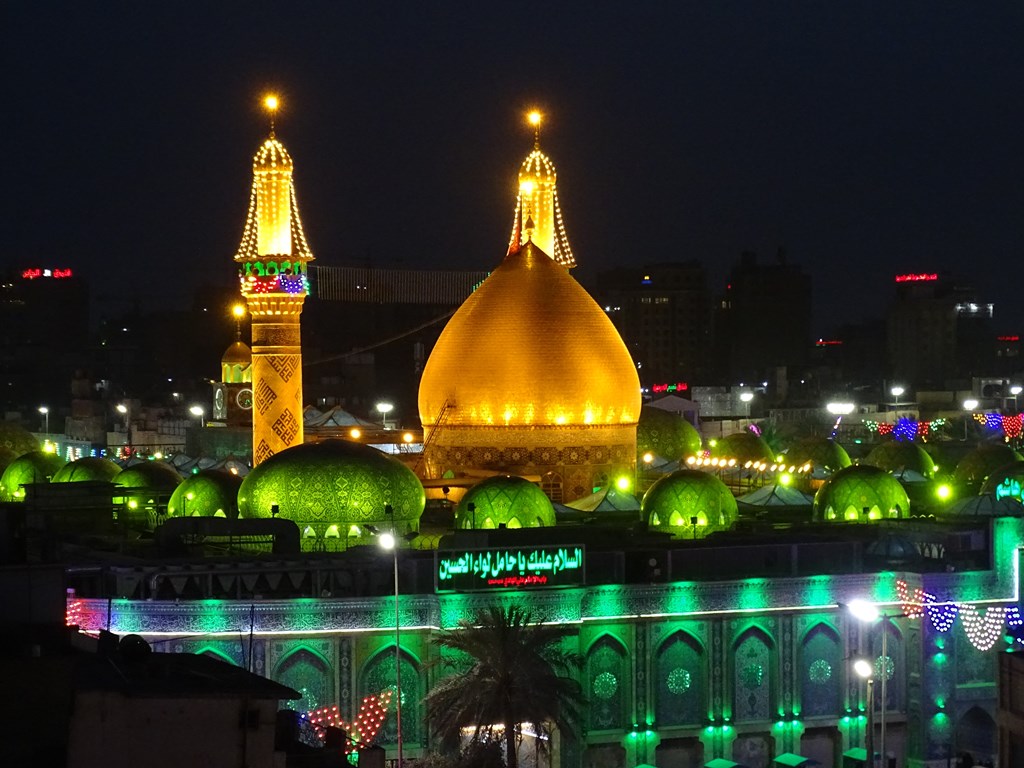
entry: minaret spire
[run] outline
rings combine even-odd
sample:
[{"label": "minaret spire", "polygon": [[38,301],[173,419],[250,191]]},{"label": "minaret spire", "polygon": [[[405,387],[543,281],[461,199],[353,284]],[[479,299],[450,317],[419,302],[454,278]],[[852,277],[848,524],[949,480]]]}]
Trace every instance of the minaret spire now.
[{"label": "minaret spire", "polygon": [[249,207],[241,244],[234,258],[238,266],[242,293],[251,316],[252,360],[253,462],[258,464],[280,451],[303,442],[302,365],[301,361],[300,318],[304,299],[308,292],[307,263],[314,258],[307,244],[299,216],[293,180],[293,162],[287,150],[275,137],[273,117],[280,103],[277,96],[267,95],[262,103],[271,115],[270,134],[253,157],[253,181]]},{"label": "minaret spire", "polygon": [[280,102],[279,98],[276,94],[270,93],[263,98],[263,105],[268,114],[270,126],[269,135],[271,139],[275,138],[275,122],[276,114],[280,106]]},{"label": "minaret spire", "polygon": [[533,150],[522,163],[519,173],[519,185],[513,229],[507,253],[514,253],[522,245],[524,213],[533,223],[532,242],[556,262],[568,268],[576,267],[576,263],[565,231],[556,188],[556,173],[553,163],[540,149],[540,127],[543,121],[543,113],[533,109],[526,117],[534,132]]}]

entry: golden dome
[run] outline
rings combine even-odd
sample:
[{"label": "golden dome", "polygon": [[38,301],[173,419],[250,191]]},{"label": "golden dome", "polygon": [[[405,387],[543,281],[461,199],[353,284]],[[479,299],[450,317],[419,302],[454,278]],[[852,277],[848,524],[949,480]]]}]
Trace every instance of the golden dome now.
[{"label": "golden dome", "polygon": [[427,362],[419,389],[419,412],[425,429],[434,425],[447,402],[442,424],[449,426],[523,426],[636,425],[641,405],[639,380],[630,355],[609,318],[583,288],[560,266],[530,241],[511,254],[462,305],[445,327]]},{"label": "golden dome", "polygon": [[289,154],[282,144],[275,138],[269,137],[261,146],[253,158],[253,172],[266,171],[293,171],[293,163]]},{"label": "golden dome", "polygon": [[240,340],[236,340],[232,345],[228,347],[222,357],[221,364],[238,364],[240,363],[248,365],[252,362],[252,353],[250,347]]}]

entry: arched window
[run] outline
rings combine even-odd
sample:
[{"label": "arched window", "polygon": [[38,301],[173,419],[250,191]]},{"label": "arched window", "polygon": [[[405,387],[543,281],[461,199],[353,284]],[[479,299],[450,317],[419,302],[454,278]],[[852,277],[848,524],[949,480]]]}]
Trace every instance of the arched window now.
[{"label": "arched window", "polygon": [[804,717],[839,715],[841,706],[842,654],[840,637],[833,629],[823,622],[815,626],[805,635],[801,650],[801,712]]},{"label": "arched window", "polygon": [[657,724],[666,726],[694,724],[707,718],[705,661],[703,648],[693,636],[680,630],[670,636],[658,649],[655,668],[656,683],[655,717]]},{"label": "arched window", "polygon": [[606,730],[623,728],[625,724],[625,704],[628,700],[628,688],[631,677],[628,673],[625,649],[618,641],[606,635],[591,646],[586,658],[586,687],[584,693],[590,703],[588,709],[588,730]]},{"label": "arched window", "polygon": [[[410,656],[403,652],[401,656],[402,722],[402,734],[403,742],[419,742],[422,738],[422,718],[420,710],[420,702],[424,695],[417,666]],[[360,682],[360,701],[366,696],[378,694],[386,690],[394,690],[396,685],[395,662],[395,649],[393,645],[383,650],[371,659],[364,668]],[[389,707],[385,721],[377,738],[378,743],[393,744],[397,742],[397,727],[396,706]]]},{"label": "arched window", "polygon": [[767,635],[757,628],[751,628],[744,633],[734,646],[733,662],[734,682],[734,698],[733,707],[734,717],[737,722],[771,719],[773,696],[773,645]]},{"label": "arched window", "polygon": [[335,704],[331,682],[333,677],[326,662],[318,655],[304,647],[300,647],[287,656],[278,664],[274,679],[284,685],[292,688],[302,694],[302,698],[297,701],[283,702],[284,707],[304,712],[321,707]]},{"label": "arched window", "polygon": [[559,503],[563,502],[563,480],[561,474],[554,472],[549,472],[542,477],[541,488],[552,502]]}]

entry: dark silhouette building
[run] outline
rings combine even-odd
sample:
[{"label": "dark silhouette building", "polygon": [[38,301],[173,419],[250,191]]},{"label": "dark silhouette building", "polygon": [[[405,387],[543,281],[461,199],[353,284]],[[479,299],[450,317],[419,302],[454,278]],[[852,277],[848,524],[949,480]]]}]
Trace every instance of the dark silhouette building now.
[{"label": "dark silhouette building", "polygon": [[637,365],[641,384],[645,387],[701,381],[707,377],[710,334],[709,312],[710,304],[704,267],[696,261],[648,264],[641,267],[620,268],[601,273],[598,277],[597,298],[613,321]]}]

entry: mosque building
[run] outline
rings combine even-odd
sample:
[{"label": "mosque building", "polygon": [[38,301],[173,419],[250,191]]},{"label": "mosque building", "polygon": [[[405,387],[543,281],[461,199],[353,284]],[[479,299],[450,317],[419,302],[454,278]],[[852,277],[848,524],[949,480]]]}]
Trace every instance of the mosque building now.
[{"label": "mosque building", "polygon": [[[255,468],[242,480],[217,470],[181,471],[172,462],[140,461],[123,468],[87,458],[66,466],[27,433],[0,428],[0,506],[28,519],[26,538],[37,551],[98,552],[88,566],[68,570],[68,624],[93,632],[136,633],[161,651],[208,654],[253,670],[303,694],[294,706],[313,719],[349,725],[360,739],[410,760],[426,757],[439,746],[428,728],[423,698],[437,678],[435,634],[495,603],[523,605],[546,620],[570,625],[586,702],[578,733],[554,735],[551,768],[701,768],[705,766],[867,766],[867,750],[888,753],[899,768],[938,766],[965,750],[980,758],[995,755],[998,655],[1024,643],[1019,584],[1024,531],[1021,456],[1007,446],[985,446],[952,462],[953,499],[939,501],[934,467],[916,450],[886,449],[875,456],[881,466],[856,465],[834,440],[794,443],[787,462],[762,437],[721,440],[714,454],[680,418],[656,410],[642,417],[638,377],[629,354],[605,313],[568,272],[574,261],[561,225],[553,167],[536,143],[521,172],[513,242],[503,260],[452,316],[424,367],[418,405],[425,430],[423,478],[394,457],[352,441],[303,442],[299,326],[310,253],[299,223],[289,155],[272,132],[256,154],[250,213],[237,261],[254,328],[251,351],[240,340],[224,354],[221,385],[237,399],[251,384]],[[782,472],[805,460],[816,464],[800,481],[817,494],[788,494],[785,512],[736,496],[735,475],[748,484],[768,465]],[[446,520],[427,519],[424,484],[460,477],[473,480]],[[49,514],[45,490],[107,489],[108,506]],[[633,497],[637,458],[639,421],[647,494]],[[864,599],[882,615],[865,621],[846,608]],[[872,688],[851,670],[854,658],[867,658]],[[401,545],[385,554],[377,544],[389,530]],[[871,721],[885,721],[880,743],[867,740]],[[38,521],[76,520],[74,531]],[[401,723],[389,701],[399,687]],[[46,536],[62,536],[55,547],[35,546]],[[262,535],[238,537],[236,523]],[[290,550],[275,534],[291,530]]]},{"label": "mosque building", "polygon": [[513,239],[503,261],[450,319],[429,357],[420,382],[419,399],[427,477],[446,477],[481,471],[540,477],[541,487],[553,501],[561,503],[580,498],[624,475],[633,478],[636,466],[636,432],[641,402],[639,379],[628,351],[605,312],[567,272],[574,262],[564,230],[556,191],[554,166],[536,145],[522,165]]}]

